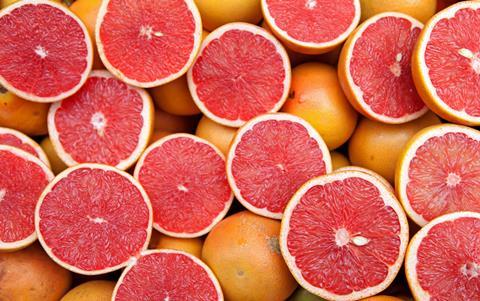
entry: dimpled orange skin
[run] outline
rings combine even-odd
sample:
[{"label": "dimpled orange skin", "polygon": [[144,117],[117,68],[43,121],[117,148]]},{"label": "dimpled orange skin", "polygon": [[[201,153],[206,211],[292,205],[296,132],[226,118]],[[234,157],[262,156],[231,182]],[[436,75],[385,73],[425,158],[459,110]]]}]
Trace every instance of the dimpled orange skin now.
[{"label": "dimpled orange skin", "polygon": [[31,136],[44,135],[48,133],[47,124],[47,117],[50,104],[46,103],[39,103],[27,101],[4,89],[0,85],[0,126],[15,129]]},{"label": "dimpled orange skin", "polygon": [[307,63],[295,67],[292,71],[292,84],[289,96],[281,111],[295,115],[304,119],[310,123],[319,133],[322,137],[330,150],[336,149],[347,141],[354,132],[358,116],[356,112],[346,98],[340,86],[335,68],[329,65],[318,63]]},{"label": "dimpled orange skin", "polygon": [[361,4],[361,20],[363,21],[377,14],[384,12],[391,11],[404,13],[411,16],[415,18],[423,23],[425,23],[435,14],[437,5],[437,0],[394,0],[396,1],[388,0],[360,0]]},{"label": "dimpled orange skin", "polygon": [[202,253],[202,258],[213,271],[221,284],[226,300],[233,301],[283,301],[294,291],[297,285],[293,277],[290,273],[281,255],[278,242],[280,227],[280,222],[275,220],[259,216],[247,211],[243,211],[230,216],[221,222],[210,232],[205,241]]},{"label": "dimpled orange skin", "polygon": [[341,153],[334,151],[330,153],[332,162],[332,170],[334,170],[334,171],[342,167],[345,167],[350,165],[350,162],[346,156]]},{"label": "dimpled orange skin", "polygon": [[408,142],[417,132],[426,127],[440,123],[440,119],[431,112],[429,112],[420,118],[404,124],[394,125],[385,124],[377,122],[364,118],[360,121],[349,143],[349,157],[352,164],[358,166],[370,169],[376,172],[393,184],[395,176],[395,172],[397,161],[402,151]]},{"label": "dimpled orange skin", "polygon": [[203,242],[201,238],[179,238],[171,237],[161,234],[160,235],[159,240],[156,246],[156,249],[168,249],[182,251],[190,254],[198,258],[201,258],[202,249],[203,245]]},{"label": "dimpled orange skin", "polygon": [[0,253],[0,300],[11,301],[57,301],[69,290],[72,280],[72,276],[70,272],[62,268],[51,260],[48,256],[37,243],[25,249],[10,253]]},{"label": "dimpled orange skin", "polygon": [[111,301],[115,285],[115,282],[111,281],[99,280],[95,280],[86,282],[74,288],[67,293],[60,301]]},{"label": "dimpled orange skin", "polygon": [[370,298],[361,299],[361,301],[403,301],[403,299],[397,298],[397,297],[381,295],[377,295],[379,296],[368,297]]},{"label": "dimpled orange skin", "polygon": [[45,137],[41,142],[40,145],[46,154],[51,166],[51,169],[56,175],[67,168],[67,166],[60,158],[56,152],[51,141],[49,137]]},{"label": "dimpled orange skin", "polygon": [[262,18],[262,14],[260,0],[230,0],[226,1],[212,0],[194,0],[195,3],[199,10],[202,20],[203,26],[206,30],[211,31],[222,25],[233,22],[245,22],[254,24],[258,24]]},{"label": "dimpled orange skin", "polygon": [[226,156],[229,150],[232,141],[237,131],[236,128],[227,127],[217,123],[213,121],[205,116],[203,116],[199,122],[196,131],[196,135],[210,142],[220,149],[221,152]]},{"label": "dimpled orange skin", "polygon": [[97,15],[101,4],[103,0],[77,0],[70,6],[70,10],[85,24],[91,39],[92,39],[94,50],[93,69],[105,69],[105,68],[100,58],[96,47],[95,38],[95,31]]}]

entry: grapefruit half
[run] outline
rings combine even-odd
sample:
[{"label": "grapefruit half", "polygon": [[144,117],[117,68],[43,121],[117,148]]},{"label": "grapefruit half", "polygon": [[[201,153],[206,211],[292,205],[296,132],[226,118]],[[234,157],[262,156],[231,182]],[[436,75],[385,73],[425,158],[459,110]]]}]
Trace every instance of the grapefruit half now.
[{"label": "grapefruit half", "polygon": [[35,207],[42,192],[49,182],[53,179],[54,175],[42,161],[36,157],[20,149],[6,145],[0,145],[0,164],[1,168],[0,177],[0,251],[11,251],[26,247],[37,239],[34,223],[34,217]]},{"label": "grapefruit half", "polygon": [[423,27],[422,23],[411,17],[402,13],[386,12],[375,16],[362,23],[349,38],[342,50],[339,61],[338,71],[340,82],[349,101],[360,113],[369,118],[380,122],[396,124],[411,121],[426,113],[428,109],[416,91],[411,72],[411,56],[418,37]]},{"label": "grapefruit half", "polygon": [[276,36],[280,38],[288,47],[295,51],[307,54],[318,54],[328,52],[343,43],[357,26],[360,20],[360,4],[359,0],[344,0],[340,1],[320,0],[261,0],[262,9],[265,20]]},{"label": "grapefruit half", "polygon": [[131,263],[123,272],[114,290],[112,301],[151,300],[187,300],[220,301],[224,300],[221,288],[215,276],[208,266],[194,256],[184,252],[171,250],[150,250],[142,252],[140,257]]},{"label": "grapefruit half", "polygon": [[197,59],[187,74],[189,88],[193,98],[198,107],[207,117],[220,124],[233,127],[239,127],[252,118],[265,113],[278,111],[286,100],[289,92],[291,80],[291,69],[287,53],[281,44],[270,34],[261,27],[245,23],[231,23],[220,27],[209,34],[204,41]]},{"label": "grapefruit half", "polygon": [[107,71],[99,70],[92,72],[84,86],[74,95],[60,102],[52,104],[48,116],[48,127],[51,140],[59,156],[69,167],[82,163],[100,163],[110,165],[125,170],[135,163],[148,144],[153,125],[153,106],[152,101],[148,93],[142,89],[130,86],[116,78]]},{"label": "grapefruit half", "polygon": [[253,119],[239,129],[231,145],[227,159],[227,173],[229,182],[236,197],[248,210],[263,216],[277,219],[281,219],[286,205],[297,189],[307,181],[317,176],[323,175],[332,171],[330,154],[324,141],[312,126],[301,118],[285,113],[278,113],[274,114],[266,114]]},{"label": "grapefruit half", "polygon": [[194,61],[201,44],[202,26],[200,15],[193,0],[107,0],[102,2],[98,15],[95,31],[97,46],[101,60],[109,71],[126,83],[136,86],[147,88],[158,86],[173,81],[184,74]]},{"label": "grapefruit half", "polygon": [[98,164],[79,164],[60,173],[44,190],[37,205],[35,212],[35,227],[40,242],[47,253],[57,264],[73,272],[85,275],[98,275],[117,270],[126,266],[131,259],[147,248],[152,229],[152,211],[150,202],[147,195],[141,186],[131,175],[110,166]]},{"label": "grapefruit half", "polygon": [[93,57],[92,43],[85,25],[71,12],[63,6],[52,1],[42,0],[30,0],[28,1],[19,1],[0,11],[0,42],[0,84],[19,96],[30,101],[43,102],[54,102],[74,94],[85,82],[92,67]]},{"label": "grapefruit half", "polygon": [[283,256],[292,273],[301,286],[320,297],[329,300],[356,300],[375,295],[387,288],[394,279],[402,264],[408,241],[408,222],[402,208],[391,191],[374,176],[358,171],[344,171],[316,178],[308,182],[297,191],[285,210],[280,236],[280,245]]},{"label": "grapefruit half", "polygon": [[50,164],[46,154],[40,146],[32,139],[26,135],[18,131],[8,128],[0,127],[0,145],[9,145],[20,149],[29,153],[38,158],[50,169]]},{"label": "grapefruit half", "polygon": [[438,216],[457,211],[471,211],[480,212],[480,200],[478,196],[480,192],[478,185],[480,178],[480,132],[468,127],[450,124],[445,124],[426,128],[415,135],[408,143],[399,159],[396,172],[396,186],[399,198],[410,218],[416,223],[421,226]]},{"label": "grapefruit half", "polygon": [[413,237],[409,245],[405,262],[405,271],[411,291],[416,300],[465,300],[476,301],[480,300],[480,214],[472,212],[456,212],[439,217],[431,221]]},{"label": "grapefruit half", "polygon": [[412,59],[412,72],[415,84],[420,95],[430,109],[448,121],[468,125],[480,125],[480,104],[478,100],[480,96],[480,30],[480,1],[462,1],[443,10],[430,19],[419,37]]},{"label": "grapefruit half", "polygon": [[394,189],[390,183],[383,177],[379,174],[369,169],[357,166],[346,166],[344,167],[339,168],[334,172],[351,171],[357,171],[369,174],[373,176],[393,192],[394,192]]},{"label": "grapefruit half", "polygon": [[137,164],[134,173],[135,178],[143,185],[153,205],[154,222],[153,227],[160,232],[170,236],[184,238],[201,236],[207,233],[225,216],[233,201],[233,194],[228,184],[225,169],[225,157],[218,148],[204,139],[188,134],[172,134],[160,139],[147,148]]}]

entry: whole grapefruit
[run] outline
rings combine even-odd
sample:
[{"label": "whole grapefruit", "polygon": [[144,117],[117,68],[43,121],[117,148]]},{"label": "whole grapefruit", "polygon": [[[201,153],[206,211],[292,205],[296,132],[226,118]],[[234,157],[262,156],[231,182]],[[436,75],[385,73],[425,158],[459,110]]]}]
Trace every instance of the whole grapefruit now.
[{"label": "whole grapefruit", "polygon": [[206,238],[202,253],[202,258],[213,271],[219,280],[227,300],[234,301],[238,300],[263,301],[283,301],[293,292],[297,285],[289,271],[281,255],[278,240],[280,229],[280,222],[256,215],[250,212],[242,211],[227,218],[218,224]]},{"label": "whole grapefruit", "polygon": [[160,234],[159,240],[157,246],[156,244],[156,249],[168,249],[186,252],[200,259],[202,250],[203,242],[201,238],[181,238],[171,237],[166,235]]},{"label": "whole grapefruit", "polygon": [[86,282],[74,288],[67,293],[60,301],[110,301],[112,296],[115,285],[115,282],[102,280],[96,280],[92,281]]},{"label": "whole grapefruit", "polygon": [[361,4],[361,9],[362,15],[361,17],[362,21],[367,19],[377,14],[384,12],[391,11],[404,13],[413,17],[417,19],[423,23],[425,23],[436,13],[437,0],[398,0],[394,1],[390,0],[360,0]]},{"label": "whole grapefruit", "polygon": [[47,156],[51,166],[51,168],[54,173],[55,174],[59,174],[59,173],[67,168],[67,166],[60,158],[56,152],[51,141],[49,137],[46,137],[41,141],[40,145],[44,151]]},{"label": "whole grapefruit", "polygon": [[176,133],[192,133],[197,123],[198,119],[193,117],[181,116],[173,115],[158,109],[156,109],[154,115],[154,132],[161,131],[166,131]]},{"label": "whole grapefruit", "polygon": [[350,165],[350,162],[348,158],[342,153],[335,151],[334,151],[330,153],[332,162],[332,170],[334,170],[334,171],[340,168],[345,167]]},{"label": "whole grapefruit", "polygon": [[199,137],[203,138],[210,142],[216,146],[221,150],[223,154],[227,154],[231,143],[237,131],[236,128],[229,127],[216,123],[204,115],[200,120],[197,126],[196,132],[195,134]]},{"label": "whole grapefruit", "polygon": [[227,1],[207,0],[194,0],[201,14],[203,26],[206,30],[211,31],[222,25],[233,22],[245,22],[254,24],[258,24],[262,17],[260,0],[231,0]]}]

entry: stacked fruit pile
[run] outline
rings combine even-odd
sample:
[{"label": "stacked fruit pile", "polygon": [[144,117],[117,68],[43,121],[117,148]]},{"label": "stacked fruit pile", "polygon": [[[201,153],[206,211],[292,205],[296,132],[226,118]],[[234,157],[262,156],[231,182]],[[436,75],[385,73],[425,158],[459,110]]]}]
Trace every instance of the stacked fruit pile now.
[{"label": "stacked fruit pile", "polygon": [[480,1],[395,0],[75,0],[0,0],[0,253],[0,301],[146,301],[201,300],[262,301],[367,300],[374,301],[423,300],[457,300],[480,301],[480,132],[473,127],[480,126]]}]

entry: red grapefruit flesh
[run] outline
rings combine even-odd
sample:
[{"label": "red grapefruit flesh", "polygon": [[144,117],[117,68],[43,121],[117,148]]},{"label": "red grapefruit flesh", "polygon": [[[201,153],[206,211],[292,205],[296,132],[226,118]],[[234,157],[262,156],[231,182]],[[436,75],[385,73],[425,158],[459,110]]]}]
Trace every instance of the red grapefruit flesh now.
[{"label": "red grapefruit flesh", "polygon": [[377,294],[385,289],[393,280],[401,267],[408,241],[408,223],[402,208],[391,191],[374,176],[358,171],[344,171],[316,178],[308,182],[299,189],[287,206],[282,223],[280,238],[280,245],[282,254],[295,278],[304,288],[317,295],[328,300],[356,300]]},{"label": "red grapefruit flesh", "polygon": [[183,75],[192,64],[200,47],[202,30],[201,19],[193,0],[108,0],[103,2],[98,15],[96,30],[96,38],[99,54],[104,64],[110,72],[129,84],[141,87],[155,87],[171,81]]},{"label": "red grapefruit flesh", "polygon": [[270,34],[260,27],[245,23],[230,23],[219,28],[212,32],[205,38],[200,52],[193,66],[187,74],[189,88],[196,104],[205,115],[220,124],[233,127],[239,127],[252,118],[265,113],[278,111],[286,100],[289,92],[291,79],[291,69],[287,53],[281,44]]},{"label": "red grapefruit flesh", "polygon": [[136,161],[147,146],[153,124],[153,105],[150,97],[146,91],[128,85],[113,76],[108,72],[99,70],[92,72],[84,86],[74,95],[60,102],[52,104],[48,116],[48,125],[50,138],[59,156],[69,167],[82,163],[100,163],[114,166],[123,170],[127,169]]},{"label": "red grapefruit flesh", "polygon": [[0,145],[7,145],[15,147],[27,152],[38,158],[50,168],[50,164],[48,159],[45,153],[41,147],[36,142],[26,135],[18,131],[8,128],[0,127]]},{"label": "red grapefruit flesh", "polygon": [[153,144],[144,152],[135,169],[134,175],[144,187],[152,203],[154,215],[154,228],[167,235],[177,237],[198,237],[207,233],[225,216],[233,200],[233,195],[227,181],[225,169],[225,159],[222,153],[214,146],[205,140],[189,134],[175,134],[164,137]]},{"label": "red grapefruit flesh", "polygon": [[392,12],[388,12],[374,16],[363,23],[348,40],[343,49],[339,62],[339,79],[349,100],[356,109],[368,118],[381,122],[394,124],[403,123],[416,119],[427,112],[427,108],[415,89],[411,71],[411,58],[414,47],[423,26],[420,22],[405,14]]},{"label": "red grapefruit flesh", "polygon": [[283,113],[267,114],[253,119],[240,129],[233,141],[227,158],[227,173],[229,181],[237,199],[249,210],[260,215],[272,218],[281,219],[286,205],[297,189],[307,181],[317,176],[323,175],[332,171],[330,154],[323,140],[313,127],[304,120],[292,115]]},{"label": "red grapefruit flesh", "polygon": [[41,196],[35,212],[35,226],[40,242],[45,250],[53,260],[63,267],[77,273],[87,275],[95,275],[107,273],[125,267],[131,258],[139,255],[141,251],[146,249],[151,235],[152,217],[151,205],[147,195],[139,183],[130,175],[107,165],[95,164],[80,164],[61,173],[47,186]]},{"label": "red grapefruit flesh", "polygon": [[86,28],[80,20],[66,8],[52,1],[42,0],[31,0],[27,1],[19,1],[0,11],[0,42],[0,84],[19,96],[28,100],[40,102],[52,102],[60,100],[73,94],[83,85],[92,67],[93,55],[92,44]]},{"label": "red grapefruit flesh", "polygon": [[471,212],[458,212],[445,215],[435,219],[422,228],[412,239],[408,248],[405,264],[405,269],[408,282],[412,292],[416,300],[429,300],[433,301],[450,300],[459,300],[480,301],[480,214]]},{"label": "red grapefruit flesh", "polygon": [[112,301],[121,301],[142,300],[144,301],[173,300],[223,301],[223,295],[219,284],[213,273],[208,266],[198,259],[191,255],[181,251],[165,250],[150,250],[142,253],[142,255],[125,269],[116,286],[113,294]]},{"label": "red grapefruit flesh", "polygon": [[5,145],[0,145],[0,164],[1,168],[0,177],[0,251],[5,250],[16,250],[27,246],[36,240],[34,221],[35,206],[43,190],[53,178],[53,174],[42,161],[30,154],[17,148]]},{"label": "red grapefruit flesh", "polygon": [[396,185],[399,197],[407,213],[413,221],[422,226],[435,217],[457,211],[471,211],[480,212],[480,201],[479,197],[480,191],[478,184],[480,180],[480,132],[474,129],[462,126],[445,124],[426,128],[411,139],[399,160],[396,178]]},{"label": "red grapefruit flesh", "polygon": [[345,41],[358,24],[360,20],[360,2],[357,0],[344,0],[340,1],[322,0],[262,0],[262,8],[265,19],[272,31],[290,48],[296,51],[308,54],[318,54],[328,52]]}]

